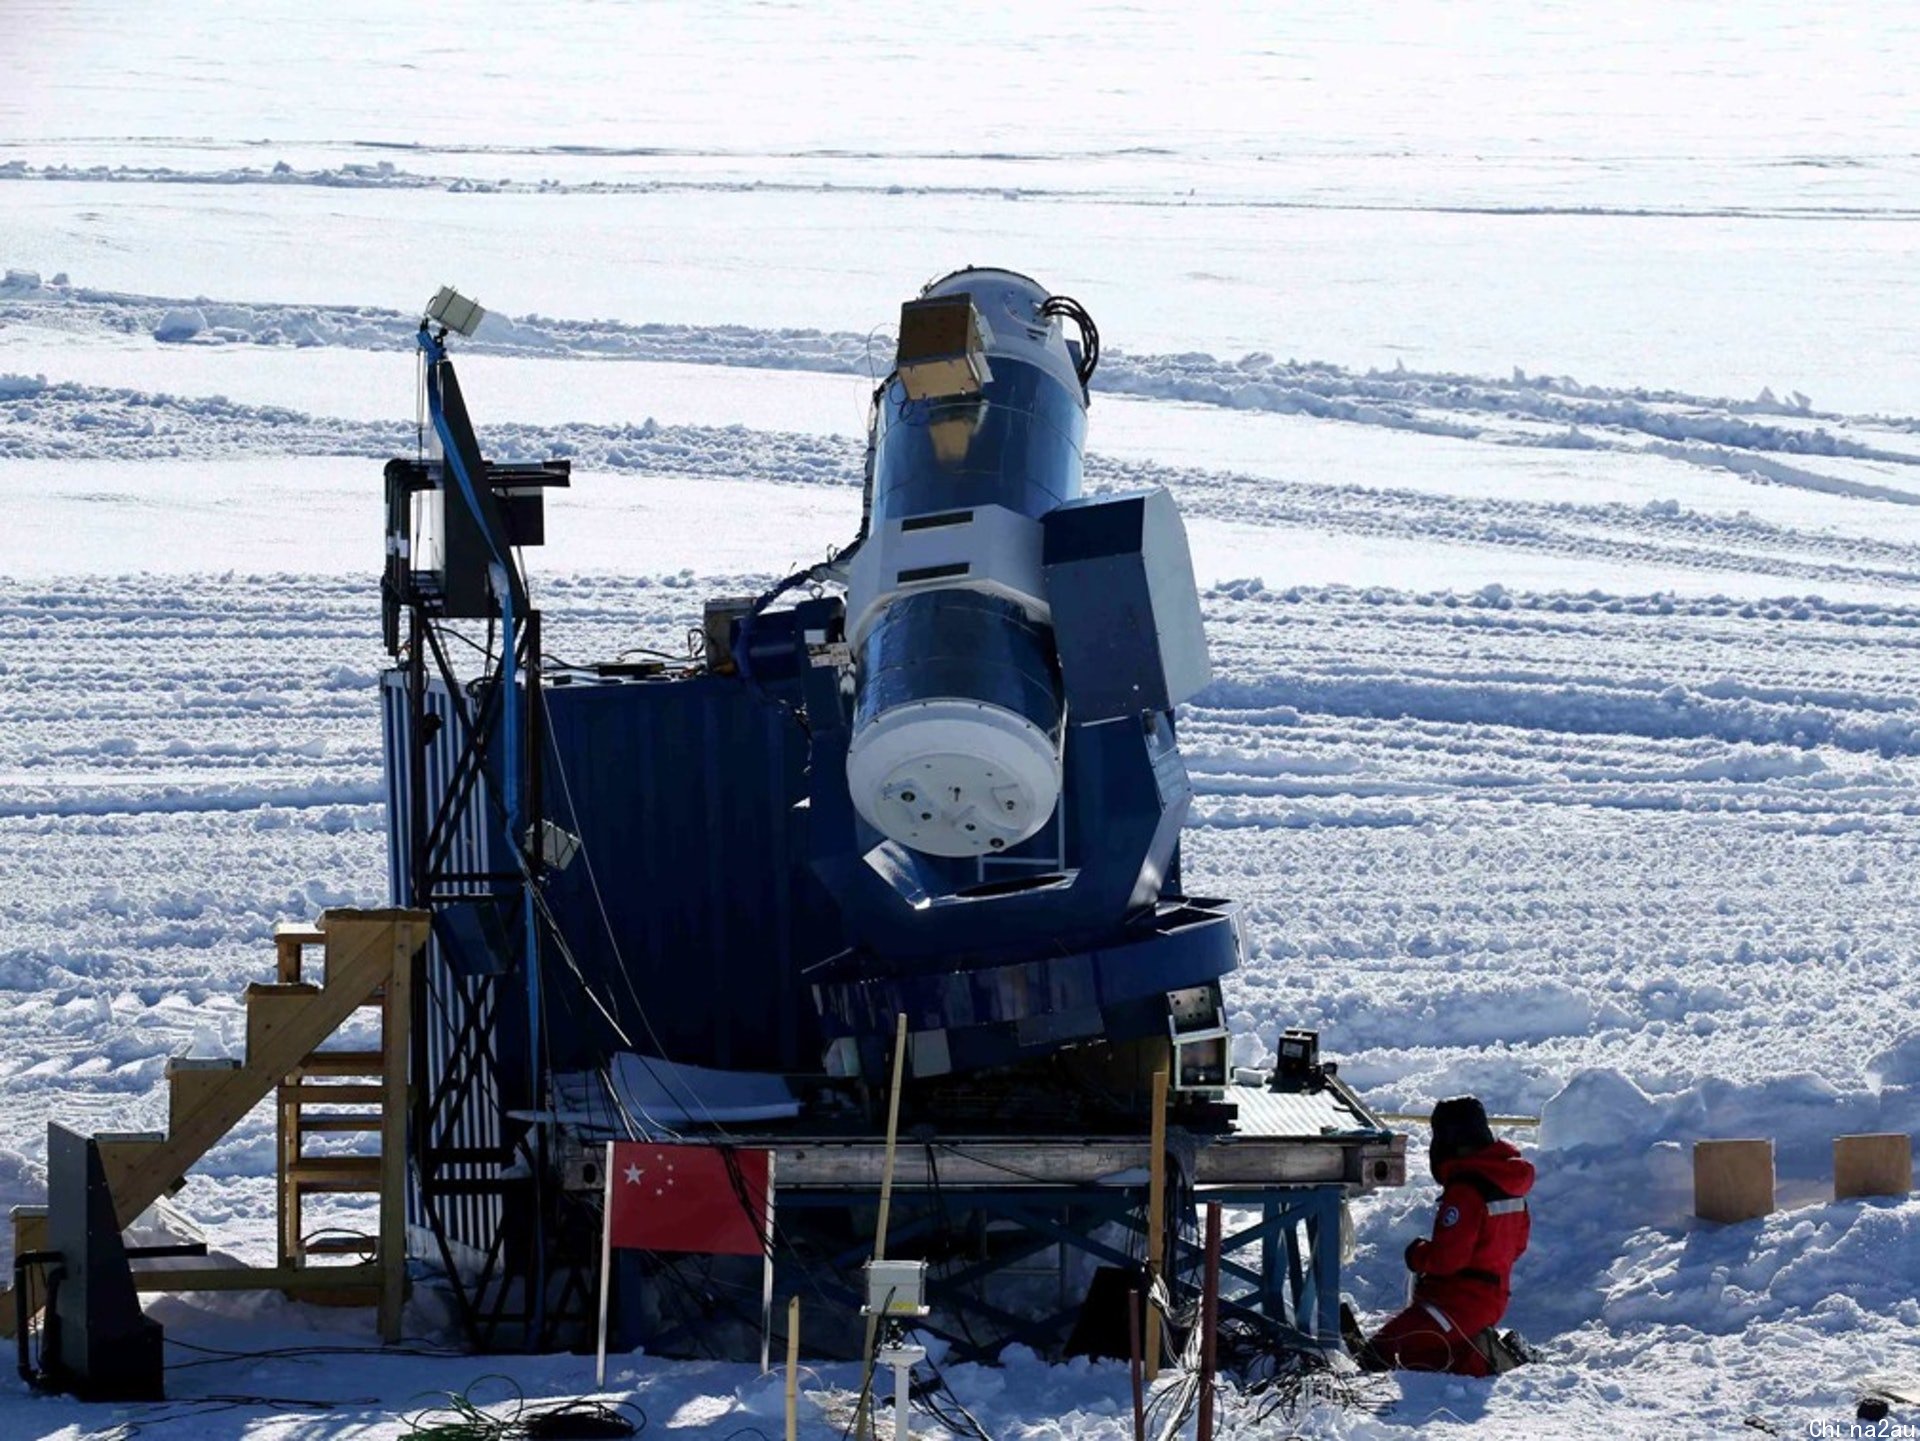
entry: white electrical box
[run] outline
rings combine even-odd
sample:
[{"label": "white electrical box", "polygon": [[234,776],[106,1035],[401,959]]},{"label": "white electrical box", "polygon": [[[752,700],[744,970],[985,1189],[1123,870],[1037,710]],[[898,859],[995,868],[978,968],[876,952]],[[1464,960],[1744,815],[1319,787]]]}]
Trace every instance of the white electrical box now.
[{"label": "white electrical box", "polygon": [[924,1298],[927,1262],[903,1260],[871,1260],[865,1263],[866,1299],[863,1314],[883,1318],[918,1318],[930,1314]]}]

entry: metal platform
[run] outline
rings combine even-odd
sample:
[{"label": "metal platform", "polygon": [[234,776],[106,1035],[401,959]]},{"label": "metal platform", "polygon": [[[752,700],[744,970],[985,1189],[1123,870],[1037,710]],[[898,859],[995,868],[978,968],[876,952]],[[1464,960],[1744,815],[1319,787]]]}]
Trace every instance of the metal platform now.
[{"label": "metal platform", "polygon": [[[1227,1129],[1216,1132],[1182,1128],[1178,1112],[1169,1118],[1172,1131],[1191,1152],[1191,1183],[1197,1186],[1339,1185],[1356,1192],[1405,1184],[1405,1143],[1335,1077],[1312,1090],[1275,1090],[1266,1085],[1232,1085],[1220,1097],[1237,1112]],[[1144,1121],[1139,1132],[1062,1136],[971,1128],[951,1134],[924,1126],[901,1138],[902,1151],[937,1150],[945,1185],[1037,1186],[1134,1185],[1145,1175],[1151,1158]],[[826,1128],[802,1115],[794,1121],[689,1127],[684,1134],[642,1136],[646,1139],[718,1144],[774,1151],[781,1190],[873,1190],[881,1183],[885,1160],[885,1137]],[[598,1077],[558,1077],[572,1138],[583,1146],[630,1138],[627,1118],[613,1114]],[[912,1178],[901,1175],[894,1184],[910,1187]]]},{"label": "metal platform", "polygon": [[[1227,1129],[1216,1132],[1183,1128],[1177,1111],[1168,1122],[1192,1149],[1192,1183],[1201,1187],[1336,1184],[1358,1191],[1402,1185],[1405,1179],[1404,1138],[1395,1134],[1335,1077],[1312,1090],[1275,1090],[1265,1084],[1227,1086],[1220,1098],[1237,1112]],[[1149,1166],[1149,1144],[1144,1121],[1139,1132],[1067,1135],[1022,1133],[1016,1128],[986,1130],[975,1126],[951,1133],[923,1127],[901,1139],[902,1149],[936,1148],[941,1154],[942,1178],[949,1185],[1133,1185]],[[885,1137],[830,1128],[802,1116],[790,1122],[720,1124],[638,1137],[773,1150],[781,1189],[874,1189],[884,1172]],[[614,1113],[598,1076],[556,1077],[572,1137],[584,1146],[630,1138],[629,1118]]]},{"label": "metal platform", "polygon": [[[1192,1145],[1192,1182],[1196,1187],[1337,1184],[1359,1190],[1404,1183],[1404,1139],[1391,1134],[1347,1092],[1330,1087],[1314,1094],[1278,1094],[1260,1087],[1234,1086],[1224,1098],[1240,1110],[1232,1129],[1223,1133],[1181,1132]],[[902,1139],[910,1151],[930,1146],[940,1151],[942,1183],[951,1186],[1139,1185],[1151,1161],[1147,1136],[1030,1137],[973,1133]],[[876,1189],[884,1168],[884,1139],[733,1132],[733,1144],[773,1149],[782,1190]],[[911,1184],[909,1177],[897,1177],[895,1186]]]}]

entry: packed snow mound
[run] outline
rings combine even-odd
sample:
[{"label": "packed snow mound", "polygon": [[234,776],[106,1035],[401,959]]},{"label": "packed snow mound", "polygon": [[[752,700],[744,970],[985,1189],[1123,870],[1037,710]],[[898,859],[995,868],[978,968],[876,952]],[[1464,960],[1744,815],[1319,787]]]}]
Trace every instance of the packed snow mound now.
[{"label": "packed snow mound", "polygon": [[1601,1281],[1600,1318],[1612,1329],[1680,1327],[1708,1335],[1739,1335],[1758,1322],[1789,1322],[1823,1334],[1855,1331],[1867,1315],[1892,1315],[1908,1326],[1920,1323],[1920,1308],[1910,1287],[1911,1257],[1920,1253],[1920,1201],[1850,1201],[1777,1212],[1761,1221],[1734,1226],[1704,1226],[1679,1233],[1649,1230],[1628,1238],[1619,1257]]},{"label": "packed snow mound", "polygon": [[1652,1128],[1651,1121],[1659,1112],[1659,1104],[1627,1076],[1612,1068],[1594,1068],[1576,1073],[1543,1109],[1537,1143],[1542,1151],[1569,1150],[1584,1147],[1615,1146]]},{"label": "packed snow mound", "polygon": [[179,306],[168,309],[153,329],[152,334],[155,340],[167,343],[181,343],[192,340],[204,333],[208,327],[206,316],[200,308],[193,306]]},{"label": "packed snow mound", "polygon": [[1577,1071],[1543,1107],[1538,1145],[1543,1153],[1595,1153],[1605,1150],[1641,1152],[1663,1143],[1687,1144],[1699,1139],[1760,1138],[1774,1141],[1776,1172],[1783,1178],[1815,1180],[1831,1176],[1833,1138],[1841,1135],[1880,1132],[1920,1131],[1920,1090],[1903,1083],[1887,1084],[1886,1075],[1920,1075],[1920,1035],[1909,1035],[1872,1064],[1881,1070],[1881,1084],[1839,1088],[1823,1077],[1802,1071],[1743,1086],[1712,1077],[1675,1092],[1649,1093],[1617,1069],[1599,1068]]},{"label": "packed snow mound", "polygon": [[1873,1058],[1867,1065],[1867,1077],[1873,1085],[1884,1088],[1920,1088],[1920,1029],[1903,1036]]},{"label": "packed snow mound", "polygon": [[[10,1211],[13,1206],[44,1203],[45,1198],[45,1169],[16,1150],[0,1149],[0,1209]],[[12,1226],[0,1228],[0,1265],[6,1268],[2,1274],[11,1275],[12,1244]]]}]

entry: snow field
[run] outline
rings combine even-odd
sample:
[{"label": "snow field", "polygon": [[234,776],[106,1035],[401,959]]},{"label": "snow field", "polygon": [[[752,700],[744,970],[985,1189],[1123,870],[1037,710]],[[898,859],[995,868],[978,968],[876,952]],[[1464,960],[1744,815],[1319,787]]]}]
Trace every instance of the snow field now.
[{"label": "snow field", "polygon": [[[1507,499],[1288,482],[1272,478],[1137,460],[1095,465],[1106,483],[1171,482],[1191,515],[1218,675],[1182,729],[1200,799],[1187,857],[1193,886],[1246,898],[1256,955],[1231,992],[1244,1062],[1258,1063],[1283,1025],[1318,1024],[1353,1080],[1389,1108],[1475,1088],[1500,1110],[1528,1110],[1617,1070],[1661,1094],[1726,1076],[1766,1092],[1783,1054],[1843,1089],[1803,1111],[1798,1196],[1809,1194],[1823,1132],[1875,1123],[1865,1065],[1913,998],[1897,944],[1915,835],[1905,786],[1920,739],[1904,584],[1881,579],[1863,600],[1315,586],[1223,578],[1208,528],[1221,526],[1228,560],[1277,576],[1300,569],[1293,532],[1340,564],[1346,536],[1385,515],[1416,516],[1422,546],[1446,542],[1459,509]],[[12,581],[0,607],[16,710],[0,750],[1,822],[39,862],[11,903],[16,938],[0,967],[40,1045],[0,1078],[6,1113],[157,1125],[165,1055],[237,1044],[239,981],[260,971],[272,920],[379,893],[382,881],[371,589],[359,514],[381,448],[407,449],[405,423],[325,420],[278,408],[37,383],[15,387],[5,429],[26,454],[8,463],[43,502],[96,518],[54,550],[68,564],[180,565],[188,574]],[[1747,1403],[1800,1401],[1739,1351],[1746,1321],[1821,1336],[1833,1377],[1859,1358],[1862,1254],[1881,1255],[1907,1232],[1856,1205],[1776,1218],[1738,1267],[1686,1253],[1684,1156],[1673,1142],[1626,1162],[1658,1129],[1641,1121],[1550,1169],[1541,1204],[1569,1213],[1564,1232],[1547,1222],[1515,1320],[1554,1347],[1560,1368],[1502,1383],[1503,1406],[1628,1416],[1670,1382],[1659,1367],[1636,1377],[1622,1335],[1721,1318],[1688,1348],[1689,1384],[1711,1365]],[[749,567],[808,524],[827,545],[850,518],[859,455],[843,432],[763,432],[731,426],[517,426],[509,400],[485,431],[531,456],[552,445],[590,446],[579,490],[555,499],[556,538],[573,503],[605,525],[608,493],[656,494],[672,527],[655,574],[542,575],[538,585],[561,655],[673,642],[707,593],[753,588],[770,570],[716,571],[710,537],[750,509],[759,539],[725,551]],[[226,1250],[256,1259],[266,1235],[270,1121],[262,1114],[208,1159],[190,1207]],[[1899,573],[1904,543],[1739,519],[1724,528],[1775,546],[1747,583],[1821,563]],[[1365,1204],[1353,1289],[1364,1307],[1395,1304],[1390,1258],[1423,1204],[1416,1189]],[[1611,503],[1613,527],[1572,528],[1550,567],[1614,566],[1642,517]],[[252,507],[260,528],[233,559],[294,555],[334,575],[206,575]],[[97,417],[165,413],[208,459],[144,461],[153,436],[137,425],[77,424],[64,405]],[[1595,1216],[1581,1197],[1609,1167],[1635,1166],[1634,1205]],[[1179,404],[1132,421],[1143,450],[1213,413]],[[1460,1413],[1451,1383],[1413,1379],[1403,1407]],[[1793,1289],[1767,1287],[1807,1245],[1839,1253],[1834,1265],[1800,1260]],[[1020,1415],[1067,1382],[1049,1374],[1008,1398]],[[1725,579],[1723,555],[1693,551],[1697,585]],[[1868,1353],[1897,1364],[1899,1345],[1873,1340]],[[35,1193],[28,1166],[15,1171],[16,1198]]]}]

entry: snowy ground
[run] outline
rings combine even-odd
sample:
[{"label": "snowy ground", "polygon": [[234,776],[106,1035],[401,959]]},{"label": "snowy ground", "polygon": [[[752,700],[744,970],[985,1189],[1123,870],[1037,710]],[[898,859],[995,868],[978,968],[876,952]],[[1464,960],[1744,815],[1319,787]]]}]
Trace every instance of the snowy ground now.
[{"label": "snowy ground", "polygon": [[[863,400],[898,302],[928,276],[972,260],[1026,268],[1090,306],[1108,344],[1091,423],[1094,485],[1168,484],[1192,531],[1218,674],[1182,726],[1202,801],[1187,852],[1192,883],[1246,900],[1254,955],[1231,989],[1243,1061],[1259,1062],[1281,1027],[1312,1024],[1372,1101],[1397,1110],[1470,1088],[1499,1110],[1546,1115],[1535,1237],[1512,1316],[1549,1362],[1487,1386],[1412,1378],[1385,1415],[1315,1411],[1304,1434],[1662,1435],[1845,1420],[1862,1373],[1920,1369],[1920,1203],[1825,1201],[1831,1135],[1920,1126],[1912,882],[1920,841],[1919,137],[1906,76],[1920,34],[1908,10],[1682,9],[1619,26],[1576,4],[1183,19],[1123,5],[984,17],[941,36],[849,6],[675,12],[515,6],[455,34],[387,6],[234,19],[223,6],[12,5],[1,110],[0,345],[0,857],[0,1204],[34,1199],[46,1118],[156,1124],[166,1056],[234,1047],[271,922],[382,893],[376,708],[379,462],[414,439],[413,305],[452,280],[500,311],[461,356],[471,406],[496,454],[576,458],[534,574],[557,654],[598,654],[680,634],[702,601],[818,557],[854,530]],[[156,1436],[394,1437],[422,1389],[463,1387],[496,1361],[311,1357],[243,1361],[179,1349],[174,1394],[346,1398],[337,1414],[270,1408],[108,1415],[0,1387],[0,1436],[76,1438],[123,1419]],[[1014,1362],[951,1376],[995,1436],[1124,1436],[1124,1374]],[[270,1122],[261,1115],[212,1154],[181,1201],[226,1252],[258,1260],[270,1242]],[[619,1377],[659,1427],[715,1439],[773,1423],[749,1371],[635,1361]],[[1779,1137],[1783,1212],[1718,1230],[1687,1221],[1686,1142],[1736,1133]],[[167,1300],[169,1336],[215,1349],[370,1343],[361,1315]],[[1398,1255],[1427,1203],[1422,1186],[1361,1204],[1352,1288],[1365,1310],[1398,1304]],[[504,1362],[530,1396],[584,1388],[579,1361]]]}]

